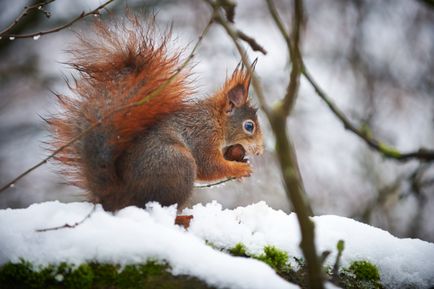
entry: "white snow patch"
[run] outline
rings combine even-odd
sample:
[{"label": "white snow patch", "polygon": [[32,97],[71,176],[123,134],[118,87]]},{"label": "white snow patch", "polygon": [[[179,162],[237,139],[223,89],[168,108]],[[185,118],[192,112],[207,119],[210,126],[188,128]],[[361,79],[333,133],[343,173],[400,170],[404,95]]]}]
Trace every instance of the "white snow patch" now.
[{"label": "white snow patch", "polygon": [[[340,239],[346,241],[341,264],[348,267],[353,260],[367,260],[377,265],[380,270],[381,280],[389,288],[402,288],[406,284],[411,284],[416,288],[429,288],[434,285],[434,244],[416,239],[400,239],[383,230],[343,217],[329,215],[314,217],[316,232],[316,243],[319,253],[329,249],[332,253],[328,260],[327,264],[333,264],[337,254],[336,245]],[[245,244],[249,252],[256,254],[261,253],[264,245],[272,245],[288,252],[289,256],[302,257],[302,254],[298,246],[300,242],[300,232],[295,213],[288,215],[281,211],[274,210],[262,202],[245,207],[239,207],[233,210],[223,210],[220,204],[215,202],[204,205],[197,205],[192,208],[184,211],[195,216],[188,231],[222,248],[230,248],[239,242]]]},{"label": "white snow patch", "polygon": [[[93,209],[90,203],[70,203],[49,202],[33,205],[26,209],[0,210],[0,264],[10,261],[18,262],[20,257],[39,265],[53,263],[68,262],[76,264],[93,261],[127,264],[143,263],[152,258],[166,261],[171,266],[173,274],[186,274],[197,277],[218,288],[299,288],[278,277],[270,267],[256,260],[230,256],[206,245],[207,241],[221,248],[230,248],[241,241],[251,253],[261,253],[265,245],[273,245],[288,252],[289,256],[302,257],[298,247],[300,235],[296,216],[272,209],[263,202],[230,210],[223,210],[221,205],[215,202],[205,205],[197,205],[183,212],[194,216],[188,232],[173,223],[176,213],[176,207],[163,208],[157,204],[150,204],[146,210],[133,207],[126,208],[115,214],[107,213],[98,205],[90,218],[74,229],[64,229],[39,233],[34,230],[77,223]],[[316,225],[318,251],[330,250],[334,253],[328,259],[329,264],[334,261],[337,241],[341,239],[345,240],[345,248],[342,259],[342,265],[347,266],[353,260],[369,260],[380,268],[382,282],[391,288],[397,288],[405,284],[411,284],[417,288],[426,288],[434,284],[434,244],[414,239],[399,239],[384,231],[347,218],[332,216],[321,216],[312,218]]]},{"label": "white snow patch", "polygon": [[300,288],[287,282],[280,277],[268,265],[256,260],[231,256],[211,248],[200,238],[173,224],[176,213],[176,207],[163,208],[157,204],[152,204],[145,210],[134,207],[128,207],[115,214],[105,212],[99,205],[89,219],[73,229],[65,229],[43,232],[36,232],[37,229],[49,228],[78,222],[92,210],[93,205],[86,203],[71,203],[47,202],[33,205],[25,209],[8,209],[0,211],[0,264],[10,261],[18,262],[21,257],[37,265],[56,264],[63,262],[77,264],[92,261],[126,264],[144,263],[150,258],[167,261],[173,274],[185,274],[197,277],[218,288]]}]

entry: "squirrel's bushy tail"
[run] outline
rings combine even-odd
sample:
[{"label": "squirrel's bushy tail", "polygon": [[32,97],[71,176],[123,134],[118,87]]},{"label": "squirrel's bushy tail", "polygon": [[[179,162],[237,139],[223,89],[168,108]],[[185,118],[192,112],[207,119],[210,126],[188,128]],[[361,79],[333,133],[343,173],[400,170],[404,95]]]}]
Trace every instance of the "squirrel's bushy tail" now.
[{"label": "squirrel's bushy tail", "polygon": [[[70,51],[72,58],[69,64],[79,73],[69,85],[73,93],[72,96],[58,96],[62,111],[58,115],[51,117],[48,121],[53,133],[52,150],[57,150],[82,133],[84,135],[64,149],[55,158],[66,166],[63,171],[74,185],[84,188],[90,195],[90,201],[102,202],[105,197],[110,195],[112,200],[117,194],[121,200],[121,182],[116,171],[115,162],[119,155],[131,142],[133,138],[141,133],[165,116],[182,108],[186,99],[190,95],[188,72],[176,73],[180,65],[179,53],[169,54],[167,43],[170,37],[170,32],[163,33],[160,37],[152,19],[142,23],[136,15],[129,15],[121,20],[113,20],[107,23],[100,21],[96,22],[92,38],[79,35],[79,43]],[[151,96],[153,97],[140,105],[133,104]],[[88,132],[84,133],[90,126],[96,126]],[[172,81],[167,80],[176,74]]]}]

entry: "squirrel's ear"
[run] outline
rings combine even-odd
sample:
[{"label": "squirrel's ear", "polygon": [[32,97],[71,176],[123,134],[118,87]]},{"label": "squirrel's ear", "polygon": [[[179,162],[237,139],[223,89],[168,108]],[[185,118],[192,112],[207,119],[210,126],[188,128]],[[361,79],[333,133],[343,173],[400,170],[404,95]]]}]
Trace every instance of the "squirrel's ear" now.
[{"label": "squirrel's ear", "polygon": [[[227,107],[226,111],[231,112],[234,107],[240,107],[245,104],[248,100],[248,96],[251,79],[251,75],[248,72],[241,61],[235,69],[230,80],[229,79],[228,83],[233,86],[228,90],[227,95]],[[256,60],[251,64],[251,70],[254,71],[257,62],[257,58]]]},{"label": "squirrel's ear", "polygon": [[238,84],[229,90],[228,95],[227,93],[229,107],[231,111],[233,107],[240,107],[245,104],[247,100],[248,92],[242,84]]}]

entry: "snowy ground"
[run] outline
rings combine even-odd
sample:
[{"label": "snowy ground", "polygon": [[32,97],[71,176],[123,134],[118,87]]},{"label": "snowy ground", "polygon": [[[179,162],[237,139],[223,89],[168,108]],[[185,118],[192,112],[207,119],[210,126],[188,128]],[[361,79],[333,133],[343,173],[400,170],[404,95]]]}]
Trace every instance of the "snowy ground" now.
[{"label": "snowy ground", "polygon": [[[215,202],[205,205],[197,205],[185,212],[195,216],[188,231],[172,224],[177,211],[175,207],[163,208],[157,204],[153,204],[146,210],[133,207],[125,208],[114,215],[104,211],[98,206],[90,218],[76,228],[41,232],[35,230],[76,223],[84,218],[92,209],[93,205],[86,203],[71,203],[48,202],[33,205],[26,209],[0,210],[0,265],[9,261],[18,262],[20,257],[37,264],[68,262],[77,264],[90,261],[108,262],[121,264],[142,263],[151,258],[164,260],[171,265],[173,274],[186,274],[194,276],[220,288],[299,288],[278,277],[273,270],[263,263],[252,259],[233,257],[212,248],[204,242],[207,241],[221,248],[232,248],[236,243],[243,242],[251,253],[261,253],[265,245],[273,245],[288,252],[290,256],[302,257],[298,246],[300,235],[295,215],[274,210],[262,202],[253,205],[232,210],[223,210],[221,206]],[[320,251],[329,250],[335,253],[336,242],[341,239],[346,242],[342,260],[344,267],[354,260],[366,259],[380,267],[382,282],[392,288],[404,284],[412,284],[418,288],[427,288],[434,284],[434,244],[414,239],[399,239],[382,230],[346,218],[334,216],[322,216],[314,218],[317,230],[317,244]],[[334,260],[333,254],[328,260]]]}]

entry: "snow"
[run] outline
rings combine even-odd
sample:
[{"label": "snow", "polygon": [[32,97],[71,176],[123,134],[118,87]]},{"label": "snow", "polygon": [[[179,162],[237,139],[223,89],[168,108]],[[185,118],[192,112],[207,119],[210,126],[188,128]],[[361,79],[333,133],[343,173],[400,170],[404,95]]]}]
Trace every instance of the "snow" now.
[{"label": "snow", "polygon": [[[197,277],[218,288],[298,288],[279,277],[272,269],[263,263],[252,259],[233,257],[206,244],[208,242],[219,248],[230,248],[241,241],[249,252],[257,254],[262,252],[264,245],[273,245],[288,252],[290,256],[302,257],[299,249],[300,235],[296,216],[272,209],[263,202],[231,210],[222,208],[220,204],[214,202],[184,210],[184,214],[190,214],[194,216],[188,231],[173,224],[176,211],[175,207],[164,208],[155,203],[149,205],[146,210],[133,207],[128,207],[114,214],[106,212],[98,205],[90,218],[75,228],[40,232],[35,230],[77,223],[84,218],[92,209],[94,205],[87,203],[73,203],[65,204],[56,201],[32,205],[26,209],[8,209],[0,211],[0,264],[10,261],[18,262],[21,257],[38,265],[53,263],[68,262],[76,264],[92,261],[117,263],[122,265],[146,262],[150,258],[166,261],[171,266],[173,274],[186,274]],[[346,266],[353,260],[368,260],[377,265],[381,272],[381,280],[389,288],[397,288],[405,284],[411,284],[416,288],[427,288],[434,284],[434,244],[415,239],[399,239],[384,231],[347,218],[335,216],[319,216],[313,218],[316,226],[317,237],[316,241],[319,251],[332,250],[332,255],[327,259],[330,264],[334,261],[337,241],[342,239],[346,242],[341,265]]]},{"label": "snow", "polygon": [[[380,269],[382,282],[392,288],[398,288],[404,284],[415,284],[417,288],[425,288],[434,285],[434,244],[416,239],[400,239],[383,230],[343,217],[329,215],[313,217],[316,229],[316,244],[319,252],[328,250],[333,253],[328,259],[328,264],[333,264],[337,254],[336,245],[340,239],[346,241],[341,264],[347,267],[353,260],[367,260],[377,265]],[[189,231],[196,235],[211,242],[219,247],[230,248],[239,242],[245,244],[250,253],[259,254],[265,245],[272,245],[288,252],[289,256],[302,257],[302,253],[298,246],[300,242],[300,236],[298,224],[295,213],[288,215],[281,211],[275,211],[262,202],[246,207],[239,207],[233,210],[223,210],[220,204],[213,202],[205,206],[197,205],[191,210],[185,212],[194,215]]]},{"label": "snow", "polygon": [[150,259],[165,260],[171,265],[173,274],[186,274],[197,277],[219,288],[299,288],[282,279],[269,267],[260,261],[238,257],[234,257],[211,248],[200,238],[173,224],[176,213],[176,207],[163,208],[157,204],[150,204],[147,210],[131,207],[125,208],[114,215],[104,211],[99,205],[89,219],[73,229],[64,229],[45,232],[36,232],[37,229],[49,228],[78,222],[92,210],[93,205],[86,203],[73,203],[48,202],[32,205],[26,209],[0,210],[0,264],[10,261],[18,263],[20,256],[37,265],[56,264],[63,262],[78,264],[89,261],[94,261],[127,264],[143,263]]}]

